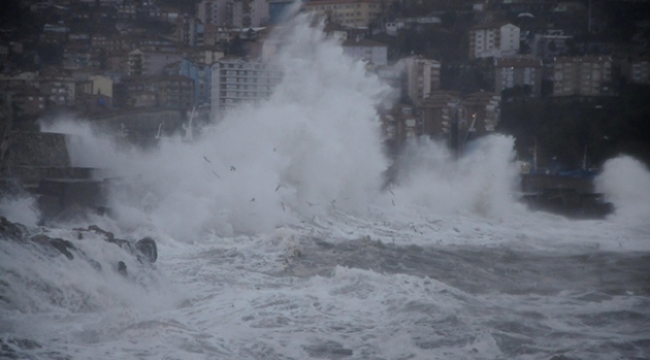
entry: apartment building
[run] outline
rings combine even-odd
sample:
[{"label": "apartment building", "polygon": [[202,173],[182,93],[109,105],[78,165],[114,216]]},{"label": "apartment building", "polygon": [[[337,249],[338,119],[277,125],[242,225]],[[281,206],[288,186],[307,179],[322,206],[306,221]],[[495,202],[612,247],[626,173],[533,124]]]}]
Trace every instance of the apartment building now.
[{"label": "apartment building", "polygon": [[606,56],[584,56],[580,57],[559,57],[555,58],[554,69],[554,73],[553,96],[569,96],[573,95],[592,96],[608,95],[612,93],[611,83],[612,77],[612,61],[610,57]]},{"label": "apartment building", "polygon": [[326,18],[331,22],[337,23],[341,25],[352,27],[367,27],[374,20],[380,17],[382,13],[381,0],[315,0],[305,3],[303,6],[305,10],[313,13],[321,17]]},{"label": "apartment building", "polygon": [[219,26],[229,25],[232,24],[232,0],[204,0],[197,5],[197,17],[205,25],[211,24]]},{"label": "apartment building", "polygon": [[189,47],[203,46],[204,25],[198,18],[187,15],[177,17],[175,24],[175,32],[174,34],[176,41],[184,46]]},{"label": "apartment building", "polygon": [[650,57],[640,57],[638,58],[634,58],[626,59],[622,64],[622,69],[623,75],[627,80],[628,82],[638,84],[650,84]]},{"label": "apartment building", "polygon": [[100,75],[92,75],[85,77],[81,80],[77,80],[76,83],[75,91],[77,95],[83,94],[98,95],[100,94],[112,98],[113,96],[113,81],[111,78]]},{"label": "apartment building", "polygon": [[418,103],[430,96],[432,92],[439,89],[440,85],[440,75],[441,63],[435,60],[425,58],[421,56],[412,56],[399,61],[404,70],[404,78],[405,82],[404,86],[405,92],[412,101]]},{"label": "apartment building", "polygon": [[491,57],[498,58],[508,56],[513,56],[518,53],[520,44],[520,28],[510,23],[501,23],[491,23],[474,26],[469,31],[469,55],[470,59]]},{"label": "apartment building", "polygon": [[432,137],[439,137],[450,133],[452,122],[455,116],[461,116],[459,106],[461,99],[459,93],[454,91],[434,91],[425,99],[420,103],[422,126],[422,134]]},{"label": "apartment building", "polygon": [[402,144],[410,139],[413,139],[421,135],[421,125],[418,119],[418,110],[409,104],[396,103],[386,113],[381,116],[382,131],[389,147],[394,151],[402,145]]},{"label": "apartment building", "polygon": [[125,78],[119,83],[114,84],[114,100],[113,104],[117,107],[158,107],[170,109],[187,110],[191,109],[194,104],[194,88],[192,79],[179,75],[157,75],[153,76],[140,76]]},{"label": "apartment building", "polygon": [[128,51],[133,48],[133,43],[131,39],[127,36],[119,35],[115,35],[93,34],[90,40],[92,49],[104,50],[106,54],[109,54],[117,52]]},{"label": "apartment building", "polygon": [[494,92],[488,92],[482,91],[468,95],[460,102],[463,109],[463,119],[466,125],[468,132],[474,136],[479,136],[488,133],[494,132],[499,121],[500,115],[500,111],[501,95]]},{"label": "apartment building", "polygon": [[180,61],[184,58],[184,54],[177,52],[153,52],[143,51],[139,49],[136,49],[128,53],[127,60],[127,74],[130,76],[143,76],[160,74],[163,71],[164,67],[172,63]]},{"label": "apartment building", "polygon": [[210,24],[218,26],[230,26],[239,28],[246,27],[258,27],[268,25],[270,17],[268,0],[206,0],[198,4],[197,9],[197,17],[202,23],[206,25]]},{"label": "apartment building", "polygon": [[495,86],[496,92],[500,94],[503,90],[513,88],[517,86],[522,87],[530,87],[530,96],[541,97],[541,89],[543,66],[541,59],[530,57],[513,57],[511,58],[503,58],[495,60]]},{"label": "apartment building", "polygon": [[282,78],[282,72],[269,68],[266,64],[259,61],[246,61],[242,59],[222,59],[212,65],[211,71],[212,75],[211,107],[212,115],[218,119],[222,118],[226,111],[242,104],[254,102],[266,99],[270,96],[275,86],[279,84]]},{"label": "apartment building", "polygon": [[37,115],[44,111],[47,105],[46,97],[36,88],[24,85],[13,89],[4,90],[3,93],[11,97],[11,102],[15,104],[17,107],[16,115]]},{"label": "apartment building", "polygon": [[39,88],[42,94],[46,97],[46,101],[50,104],[61,106],[74,106],[75,102],[75,94],[76,87],[74,78],[66,73],[53,69],[51,70],[42,72],[39,81]]},{"label": "apartment building", "polygon": [[530,44],[532,54],[537,57],[549,60],[554,57],[566,54],[568,50],[567,45],[567,41],[573,37],[565,34],[563,30],[549,30],[542,34],[535,34]]},{"label": "apartment building", "polygon": [[209,106],[211,99],[211,69],[212,61],[209,64],[185,59],[177,63],[174,63],[165,68],[165,72],[169,75],[181,75],[192,80],[194,91],[194,105],[202,105]]},{"label": "apartment building", "polygon": [[259,27],[268,25],[270,20],[268,0],[233,0],[232,9],[232,25],[235,27]]}]

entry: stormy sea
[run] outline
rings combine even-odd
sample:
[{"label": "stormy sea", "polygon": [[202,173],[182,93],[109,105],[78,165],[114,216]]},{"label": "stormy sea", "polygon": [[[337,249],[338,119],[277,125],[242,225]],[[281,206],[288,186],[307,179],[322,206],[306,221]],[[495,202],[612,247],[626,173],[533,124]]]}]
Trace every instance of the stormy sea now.
[{"label": "stormy sea", "polygon": [[[220,121],[177,136],[163,137],[155,147],[143,150],[129,146],[83,121],[68,119],[45,125],[43,130],[78,135],[67,144],[73,165],[97,168],[97,178],[111,180],[108,215],[89,214],[82,219],[41,225],[31,197],[6,198],[0,205],[5,236],[60,239],[56,248],[39,246],[38,241],[0,240],[0,359],[362,359],[366,360],[431,359],[650,359],[650,171],[638,161],[625,155],[606,161],[595,185],[615,207],[614,213],[600,220],[572,220],[553,214],[529,211],[517,198],[518,171],[511,137],[497,134],[472,142],[456,162],[445,145],[429,140],[414,140],[402,157],[395,181],[386,186],[385,173],[392,161],[384,153],[377,109],[393,100],[393,92],[360,63],[346,57],[340,46],[299,15],[294,23],[278,32],[274,64],[284,72],[283,80],[267,101],[239,107]],[[157,243],[157,261],[151,263],[130,255],[128,249],[105,240],[109,237],[131,241],[149,237]]]}]

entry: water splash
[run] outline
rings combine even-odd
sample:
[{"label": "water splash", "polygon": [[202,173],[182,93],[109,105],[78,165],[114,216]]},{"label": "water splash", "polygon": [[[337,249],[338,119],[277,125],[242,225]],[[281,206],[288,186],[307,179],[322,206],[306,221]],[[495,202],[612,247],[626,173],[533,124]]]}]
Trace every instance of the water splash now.
[{"label": "water splash", "polygon": [[640,224],[646,223],[650,217],[650,172],[644,164],[634,158],[627,156],[622,156],[609,160],[604,164],[602,173],[596,178],[595,182],[596,190],[605,194],[607,200],[612,202],[615,207],[615,212],[614,217],[620,221],[632,222]]},{"label": "water splash", "polygon": [[500,135],[494,135],[486,137],[468,145],[464,156],[457,160],[445,144],[426,139],[410,144],[399,162],[400,170],[398,185],[393,191],[401,201],[418,205],[440,214],[447,214],[459,212],[470,213],[497,218],[509,215],[521,210],[521,207],[513,196],[518,176],[514,162],[513,138]]}]

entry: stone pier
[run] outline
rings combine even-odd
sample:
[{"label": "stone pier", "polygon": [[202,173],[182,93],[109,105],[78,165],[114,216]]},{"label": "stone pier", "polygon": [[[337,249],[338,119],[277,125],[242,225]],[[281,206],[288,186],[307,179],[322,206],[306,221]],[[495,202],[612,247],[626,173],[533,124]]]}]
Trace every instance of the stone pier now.
[{"label": "stone pier", "polygon": [[81,215],[86,212],[105,212],[105,182],[93,178],[94,169],[88,168],[72,167],[66,145],[66,139],[69,135],[53,133],[48,133],[12,130],[7,137],[7,144],[0,170],[0,190],[1,196],[9,196],[19,193],[27,193],[36,196],[42,221],[58,220]]}]

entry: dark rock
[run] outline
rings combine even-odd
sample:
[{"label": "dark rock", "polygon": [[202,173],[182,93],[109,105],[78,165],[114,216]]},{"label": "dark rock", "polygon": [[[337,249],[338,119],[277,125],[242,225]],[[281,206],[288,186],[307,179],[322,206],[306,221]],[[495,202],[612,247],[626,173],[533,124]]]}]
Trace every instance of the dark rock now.
[{"label": "dark rock", "polygon": [[126,264],[122,261],[119,261],[118,264],[117,270],[119,274],[126,277],[127,275],[127,268]]},{"label": "dark rock", "polygon": [[93,231],[106,237],[106,241],[117,245],[136,257],[142,264],[143,259],[150,263],[154,263],[157,259],[158,255],[156,242],[150,237],[146,237],[139,240],[134,244],[133,242],[127,240],[115,238],[114,234],[104,230],[95,225],[91,225],[86,229],[75,229],[79,231]]},{"label": "dark rock", "polygon": [[157,246],[154,240],[148,237],[143,238],[137,241],[135,246],[138,251],[143,255],[148,262],[153,263],[157,260]]},{"label": "dark rock", "polygon": [[9,221],[4,217],[0,217],[0,237],[8,240],[12,240],[17,241],[22,240],[24,235],[28,231],[25,227],[19,224],[13,223]]},{"label": "dark rock", "polygon": [[50,244],[56,249],[66,256],[69,260],[73,260],[75,258],[69,250],[76,250],[76,249],[73,244],[69,241],[59,238],[55,238],[50,240]]}]

